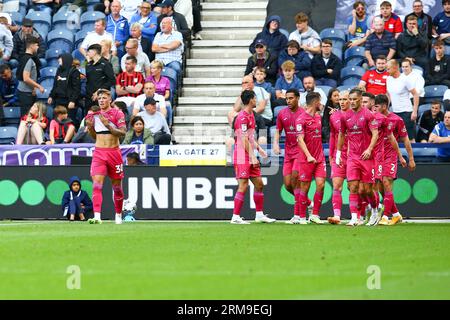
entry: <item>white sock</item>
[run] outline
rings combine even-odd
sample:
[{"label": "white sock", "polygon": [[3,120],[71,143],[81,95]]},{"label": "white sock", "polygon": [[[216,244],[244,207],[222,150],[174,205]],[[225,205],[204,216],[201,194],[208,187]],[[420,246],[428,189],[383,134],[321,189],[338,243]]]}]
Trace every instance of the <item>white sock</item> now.
[{"label": "white sock", "polygon": [[97,220],[101,220],[101,213],[97,212],[95,212],[94,215],[94,219]]},{"label": "white sock", "polygon": [[263,217],[264,215],[265,214],[261,211],[256,211],[256,217],[259,218]]},{"label": "white sock", "polygon": [[378,208],[378,209],[382,209],[383,205],[380,201]]},{"label": "white sock", "polygon": [[234,214],[233,213],[232,220],[235,220],[240,218],[240,215]]},{"label": "white sock", "polygon": [[351,213],[351,220],[356,221],[357,219],[357,213]]},{"label": "white sock", "polygon": [[392,217],[399,217],[400,216],[399,212],[391,214],[394,216]]},{"label": "white sock", "polygon": [[116,213],[115,217],[116,219],[120,219],[121,221],[122,217],[122,213]]},{"label": "white sock", "polygon": [[375,215],[375,217],[378,213],[378,211],[375,207],[375,209],[372,209],[372,215]]}]

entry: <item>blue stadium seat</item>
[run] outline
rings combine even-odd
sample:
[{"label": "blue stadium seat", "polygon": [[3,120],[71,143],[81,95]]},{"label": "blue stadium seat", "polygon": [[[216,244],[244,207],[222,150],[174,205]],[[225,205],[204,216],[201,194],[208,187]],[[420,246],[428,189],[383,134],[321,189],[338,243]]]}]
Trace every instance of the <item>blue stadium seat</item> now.
[{"label": "blue stadium seat", "polygon": [[33,20],[33,27],[39,32],[41,36],[45,39],[44,34],[47,35],[52,25],[52,20],[51,15],[45,12],[41,11],[30,11],[26,16],[26,18]]},{"label": "blue stadium seat", "polygon": [[336,55],[342,62],[343,59],[343,49],[340,47],[334,47],[333,45],[332,52],[332,53]]},{"label": "blue stadium seat", "polygon": [[7,144],[15,144],[15,140],[17,135],[17,129],[16,127],[8,126],[3,126],[5,127],[0,127],[0,144],[4,145]]},{"label": "blue stadium seat", "polygon": [[425,86],[424,89],[425,94],[424,98],[424,102],[427,103],[431,103],[432,101],[437,99],[442,101],[445,92],[448,88],[447,86],[443,85],[431,85],[429,86]]},{"label": "blue stadium seat", "polygon": [[365,59],[365,54],[364,56],[365,48],[363,47],[353,47],[355,48],[350,48],[345,51],[344,56],[344,61],[346,66],[360,66],[364,63]]},{"label": "blue stadium seat", "polygon": [[361,78],[357,76],[351,76],[353,77],[349,77],[342,81],[342,85],[345,86],[358,86],[359,83]]},{"label": "blue stadium seat", "polygon": [[2,125],[5,126],[13,125],[17,125],[20,123],[21,113],[20,107],[4,107],[3,110]]},{"label": "blue stadium seat", "polygon": [[99,19],[103,19],[105,18],[105,14],[101,12],[97,11],[89,11],[82,14],[80,20],[80,24],[81,28],[86,25],[94,25],[96,20]]},{"label": "blue stadium seat", "polygon": [[74,49],[78,49],[86,36],[88,32],[88,30],[82,29],[76,33],[75,38]]},{"label": "blue stadium seat", "polygon": [[348,66],[350,67],[345,67],[341,69],[340,76],[341,81],[343,81],[348,78],[353,78],[357,77],[361,78],[364,74],[366,70],[364,68],[356,66]]},{"label": "blue stadium seat", "polygon": [[277,117],[280,112],[284,109],[288,107],[289,106],[278,106],[274,108],[274,114],[273,118],[275,121]]},{"label": "blue stadium seat", "polygon": [[290,35],[288,31],[286,29],[280,28],[279,27],[279,31],[286,36],[287,39],[289,39],[289,35]]},{"label": "blue stadium seat", "polygon": [[46,102],[49,97],[50,93],[52,89],[52,86],[45,85],[41,83],[41,84],[44,88],[44,93],[42,93],[38,90],[36,90],[36,97],[38,101]]},{"label": "blue stadium seat", "polygon": [[48,49],[47,48],[46,54],[47,66],[51,66],[56,67],[59,65],[58,60],[58,58],[61,54],[67,52],[58,49],[52,48]]},{"label": "blue stadium seat", "polygon": [[58,49],[62,51],[68,52],[72,52],[73,48],[74,36],[72,32],[68,30],[61,29],[59,30],[55,30],[50,32],[47,37],[47,44],[48,48],[53,48]]},{"label": "blue stadium seat", "polygon": [[47,78],[52,78],[52,79],[56,76],[57,68],[58,67],[45,67],[40,70],[40,77],[39,81],[41,81]]},{"label": "blue stadium seat", "polygon": [[418,111],[418,117],[420,118],[422,114],[426,111],[431,109],[431,104],[423,104],[419,106]]},{"label": "blue stadium seat", "polygon": [[336,88],[341,92],[344,91],[349,91],[356,87],[357,86],[351,85],[342,85]]},{"label": "blue stadium seat", "polygon": [[72,57],[75,59],[77,59],[82,63],[86,60],[85,56],[78,50],[80,49],[75,49],[72,53]]},{"label": "blue stadium seat", "polygon": [[424,72],[424,69],[418,65],[412,65],[412,69],[415,70],[419,71],[421,74],[422,76]]},{"label": "blue stadium seat", "polygon": [[19,12],[11,12],[9,13],[13,22],[17,25],[21,25],[22,23],[22,21],[24,16]]},{"label": "blue stadium seat", "polygon": [[333,48],[339,48],[342,50],[343,47],[346,42],[346,36],[345,31],[341,30],[342,29],[328,28],[324,28],[320,33],[320,37],[322,40],[327,39],[331,40],[333,43]]},{"label": "blue stadium seat", "polygon": [[316,87],[322,89],[326,96],[328,97],[328,95],[329,91],[333,88],[331,86],[321,85],[323,86],[318,86]]},{"label": "blue stadium seat", "polygon": [[[39,82],[45,89],[50,89],[48,90],[49,92],[47,93],[51,93],[50,92],[53,87],[54,82],[54,78],[48,77]],[[38,89],[37,91],[39,91]]]},{"label": "blue stadium seat", "polygon": [[63,27],[64,29],[71,30],[78,30],[81,28],[80,23],[80,17],[77,12],[68,10],[64,10],[64,11],[59,10],[53,17],[53,28],[58,27]]}]

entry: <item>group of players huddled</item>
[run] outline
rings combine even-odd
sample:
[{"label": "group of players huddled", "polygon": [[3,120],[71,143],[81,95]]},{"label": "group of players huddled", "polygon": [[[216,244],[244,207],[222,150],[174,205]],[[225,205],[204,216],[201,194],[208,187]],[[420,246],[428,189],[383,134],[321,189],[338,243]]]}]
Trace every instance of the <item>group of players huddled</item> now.
[{"label": "group of players huddled", "polygon": [[[385,95],[372,96],[355,88],[350,91],[340,92],[339,101],[340,109],[330,109],[330,126],[329,159],[333,189],[332,202],[334,214],[327,219],[330,224],[341,224],[343,181],[347,179],[349,191],[349,202],[351,218],[347,226],[357,226],[365,224],[369,226],[382,225],[395,225],[403,220],[394,202],[393,183],[397,173],[397,165],[400,160],[402,167],[408,166],[410,171],[416,170],[412,149],[403,120],[389,110],[389,98]],[[283,109],[277,116],[275,137],[273,143],[273,153],[280,154],[279,140],[283,129],[285,133],[285,147],[283,168],[284,186],[295,197],[294,216],[286,223],[291,224],[308,224],[306,217],[308,210],[310,223],[323,224],[319,216],[322,202],[326,176],[326,162],[322,142],[321,104],[320,95],[315,92],[309,92],[306,97],[306,105],[299,106],[299,92],[293,88],[286,92],[287,108]],[[256,97],[254,91],[246,90],[240,94],[244,107],[234,121],[235,143],[233,159],[236,176],[239,185],[234,200],[232,224],[250,224],[240,216],[249,179],[255,185],[254,200],[256,208],[255,222],[272,223],[277,220],[268,217],[263,211],[264,195],[260,167],[255,151],[263,158],[267,158],[267,152],[255,141],[255,121],[253,110],[256,106]],[[398,141],[403,142],[408,154],[408,164],[403,157],[398,145]],[[308,199],[308,193],[314,177],[316,188],[313,200]],[[380,204],[380,192],[383,197],[383,205]]]}]

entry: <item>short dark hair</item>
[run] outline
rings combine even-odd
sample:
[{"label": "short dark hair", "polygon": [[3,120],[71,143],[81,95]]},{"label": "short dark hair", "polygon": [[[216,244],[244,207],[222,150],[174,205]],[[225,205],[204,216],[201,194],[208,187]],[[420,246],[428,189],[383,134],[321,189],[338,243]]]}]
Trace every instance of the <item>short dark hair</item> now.
[{"label": "short dark hair", "polygon": [[380,94],[375,97],[375,105],[384,105],[388,106],[389,104],[389,98],[384,94]]},{"label": "short dark hair", "polygon": [[411,64],[409,65],[413,65],[412,64],[410,60],[405,58],[406,59],[402,59],[401,62],[402,65],[404,62]]},{"label": "short dark hair", "polygon": [[450,2],[450,0],[442,0],[442,5],[446,4],[446,3]]},{"label": "short dark hair", "polygon": [[315,92],[308,92],[306,96],[306,103],[307,105],[311,105],[314,101],[322,99],[319,93]]},{"label": "short dark hair", "polygon": [[392,4],[388,1],[384,1],[380,4],[380,8],[385,6],[390,7],[392,7]]},{"label": "short dark hair", "polygon": [[331,46],[332,48],[333,44],[332,41],[329,39],[325,39],[322,41],[322,45],[325,44],[327,44]]},{"label": "short dark hair", "polygon": [[117,106],[124,114],[128,114],[128,111],[126,103],[122,101],[115,101],[113,102],[114,106]]},{"label": "short dark hair", "polygon": [[378,55],[375,60],[375,61],[380,60],[387,60],[386,56],[384,55]]},{"label": "short dark hair", "polygon": [[433,100],[431,103],[431,105],[439,105],[440,109],[442,107],[441,102],[442,101],[437,100]]},{"label": "short dark hair", "polygon": [[353,9],[355,9],[359,6],[361,5],[365,8],[366,6],[365,2],[361,1],[356,1],[353,5]]},{"label": "short dark hair", "polygon": [[130,122],[130,126],[132,127],[134,126],[136,122],[141,121],[144,125],[145,123],[143,119],[141,116],[135,116],[135,118],[134,116]]},{"label": "short dark hair", "polygon": [[250,90],[244,90],[241,94],[241,98],[242,102],[244,105],[248,105],[252,99],[256,97],[254,91]]},{"label": "short dark hair", "polygon": [[34,44],[38,44],[40,43],[39,38],[36,37],[32,35],[28,35],[25,40],[25,43],[27,48]]},{"label": "short dark hair", "polygon": [[349,95],[356,93],[360,98],[362,95],[362,91],[358,88],[354,88],[350,90]]},{"label": "short dark hair", "polygon": [[[433,45],[433,47],[438,47],[445,46],[445,44],[443,40],[438,39],[438,40],[435,41]],[[450,0],[447,0],[449,1],[450,1]]]},{"label": "short dark hair", "polygon": [[57,116],[61,114],[68,114],[68,110],[67,109],[64,105],[59,105],[55,107],[54,111],[54,115]]},{"label": "short dark hair", "polygon": [[106,20],[102,18],[98,18],[100,19],[96,19],[95,22],[102,22],[102,25],[105,26],[106,26]]},{"label": "short dark hair", "polygon": [[89,46],[87,50],[87,51],[91,50],[95,50],[99,56],[101,53],[102,48],[100,44],[93,44]]},{"label": "short dark hair", "polygon": [[372,100],[375,100],[375,95],[371,94],[373,93],[367,92],[363,92],[362,95],[363,97],[367,97]]},{"label": "short dark hair", "polygon": [[291,40],[287,43],[286,47],[288,47],[286,48],[293,47],[297,48],[297,50],[300,50],[300,46],[298,42],[295,40]]},{"label": "short dark hair", "polygon": [[2,74],[7,70],[11,70],[11,67],[7,64],[4,64],[0,65],[0,74]]},{"label": "short dark hair", "polygon": [[294,94],[298,99],[300,96],[300,94],[298,90],[294,88],[291,88],[287,90],[286,93],[286,94],[289,93],[294,93]]},{"label": "short dark hair", "polygon": [[132,56],[129,56],[125,59],[128,60],[129,60],[136,64],[137,64],[137,60],[136,57]]}]

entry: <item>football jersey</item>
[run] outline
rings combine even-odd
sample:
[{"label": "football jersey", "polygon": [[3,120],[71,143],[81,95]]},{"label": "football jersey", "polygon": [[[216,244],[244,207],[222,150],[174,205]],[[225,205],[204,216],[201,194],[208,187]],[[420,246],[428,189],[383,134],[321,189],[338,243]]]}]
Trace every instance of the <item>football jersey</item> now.
[{"label": "football jersey", "polygon": [[[343,111],[339,110],[336,110],[330,117],[330,137],[329,146],[330,154],[335,160],[336,155],[339,133],[340,130],[341,114]],[[348,146],[348,137],[346,133],[344,136],[344,143],[342,147],[341,153],[341,157],[342,159],[346,159],[347,158]]]},{"label": "football jersey", "polygon": [[300,150],[297,139],[296,123],[295,123],[298,117],[306,111],[303,108],[299,107],[297,111],[293,112],[288,108],[281,110],[277,117],[276,124],[277,130],[281,132],[283,129],[285,132],[285,158],[291,159],[296,158]]},{"label": "football jersey", "polygon": [[[387,117],[387,131],[389,134],[391,131],[398,142],[400,137],[401,138],[408,136],[406,128],[402,118],[395,114],[390,112]],[[384,158],[388,159],[397,158],[397,153],[392,146],[386,136],[384,139],[385,143],[384,144]]]},{"label": "football jersey", "polygon": [[383,159],[384,153],[384,148],[385,140],[390,133],[387,132],[387,117],[382,114],[378,112],[375,112],[374,114],[376,121],[377,119],[378,127],[378,137],[377,141],[373,150],[373,153],[376,159]]},{"label": "football jersey", "polygon": [[122,111],[118,109],[114,108],[110,108],[109,110],[105,111],[99,110],[101,111],[91,113],[86,116],[86,119],[93,119],[94,123],[94,127],[96,132],[100,132],[109,131],[103,124],[98,116],[100,115],[104,116],[111,124],[115,128],[119,128],[126,127],[126,122],[125,117]]},{"label": "football jersey", "polygon": [[[394,34],[403,32],[403,25],[399,16],[394,13],[392,13],[390,18],[386,21],[384,21],[384,29]],[[384,18],[380,15],[381,18],[383,19]]]},{"label": "football jersey", "polygon": [[[311,155],[315,158],[317,162],[321,162],[325,161],[322,143],[322,126],[321,119],[320,115],[316,113],[313,117],[308,113],[304,111],[296,121],[296,126],[297,136],[303,136],[304,141]],[[303,152],[299,146],[300,151],[298,155],[299,162],[307,162],[307,158],[304,152]]]},{"label": "football jersey", "polygon": [[386,71],[382,72],[378,72],[377,70],[369,70],[364,73],[364,74],[361,79],[362,81],[366,82],[366,91],[375,95],[382,94],[386,94],[387,91],[386,86],[386,82],[389,75],[390,74]]},{"label": "football jersey", "polygon": [[249,159],[249,153],[245,150],[244,145],[242,139],[245,135],[248,139],[251,145],[255,145],[255,120],[253,112],[249,115],[245,110],[241,110],[236,117],[234,124],[235,138],[234,159],[236,164],[237,155],[245,155],[245,160],[248,161]]}]

